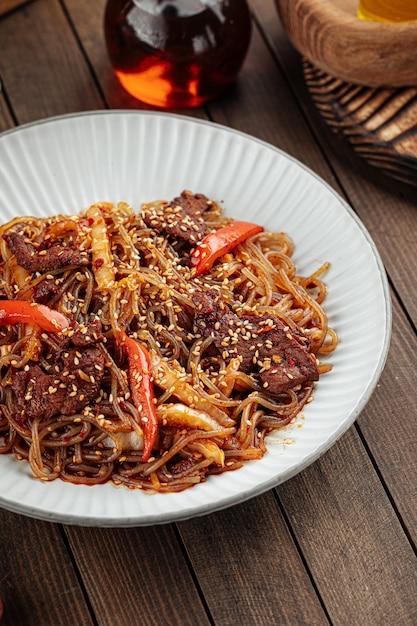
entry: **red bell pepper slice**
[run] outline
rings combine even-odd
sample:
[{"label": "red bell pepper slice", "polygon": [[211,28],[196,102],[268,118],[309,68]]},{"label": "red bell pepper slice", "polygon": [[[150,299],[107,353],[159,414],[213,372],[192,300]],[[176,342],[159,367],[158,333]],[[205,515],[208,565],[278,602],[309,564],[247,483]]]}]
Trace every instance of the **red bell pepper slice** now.
[{"label": "red bell pepper slice", "polygon": [[36,325],[48,332],[59,332],[64,330],[69,327],[70,323],[68,319],[62,314],[44,305],[28,301],[12,300],[0,300],[0,326],[19,323],[19,322]]},{"label": "red bell pepper slice", "polygon": [[128,360],[128,379],[134,405],[138,410],[144,439],[142,461],[144,462],[148,461],[154,446],[158,429],[158,422],[154,400],[154,391],[152,379],[152,367],[149,352],[145,346],[132,338],[127,336],[124,331],[120,331],[120,344],[125,350]]},{"label": "red bell pepper slice", "polygon": [[203,239],[197,246],[191,257],[191,264],[195,269],[195,276],[198,276],[210,270],[216,259],[230,251],[237,245],[253,235],[264,231],[263,227],[255,224],[243,221],[235,221],[207,235]]}]

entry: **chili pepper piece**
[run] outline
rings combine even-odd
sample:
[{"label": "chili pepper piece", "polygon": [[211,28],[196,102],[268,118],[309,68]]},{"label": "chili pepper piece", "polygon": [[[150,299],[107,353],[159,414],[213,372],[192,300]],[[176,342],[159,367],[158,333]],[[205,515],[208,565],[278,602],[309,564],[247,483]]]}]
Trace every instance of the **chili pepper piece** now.
[{"label": "chili pepper piece", "polygon": [[0,300],[0,326],[19,323],[19,322],[36,325],[48,332],[59,332],[64,330],[70,326],[70,322],[63,314],[44,305],[28,301],[12,300]]},{"label": "chili pepper piece", "polygon": [[195,275],[197,276],[210,270],[216,259],[230,251],[237,245],[255,234],[265,231],[263,227],[249,222],[241,221],[235,221],[207,235],[203,239],[197,246],[191,257],[191,264],[195,269]]},{"label": "chili pepper piece", "polygon": [[152,379],[152,368],[150,355],[146,347],[142,344],[130,337],[128,337],[124,331],[120,331],[119,337],[120,343],[126,353],[128,361],[128,380],[132,396],[133,402],[139,413],[144,443],[143,447],[142,462],[148,461],[154,446],[158,429],[158,422],[154,400],[154,391]]}]

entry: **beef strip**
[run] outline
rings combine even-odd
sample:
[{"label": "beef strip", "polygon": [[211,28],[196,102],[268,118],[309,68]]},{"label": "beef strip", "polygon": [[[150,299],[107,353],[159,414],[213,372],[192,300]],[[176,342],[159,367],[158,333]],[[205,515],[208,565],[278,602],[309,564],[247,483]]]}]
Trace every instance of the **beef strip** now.
[{"label": "beef strip", "polygon": [[319,374],[315,358],[309,351],[309,341],[301,332],[289,329],[278,317],[247,315],[237,316],[222,299],[218,291],[212,289],[205,292],[196,292],[193,297],[196,307],[194,323],[198,332],[204,337],[213,336],[215,345],[227,362],[236,357],[241,359],[240,370],[254,377],[267,393],[276,396],[288,390],[293,389],[306,382],[318,380]]},{"label": "beef strip", "polygon": [[69,265],[82,266],[87,264],[89,260],[86,253],[79,252],[76,248],[63,245],[56,244],[44,249],[38,249],[33,245],[25,240],[25,237],[16,232],[12,232],[2,235],[11,251],[16,257],[18,264],[29,271],[42,273]]},{"label": "beef strip", "polygon": [[55,353],[53,356],[56,361],[58,359],[59,355],[73,347],[88,347],[105,340],[103,334],[101,321],[97,318],[93,318],[92,320],[85,323],[81,323],[76,325],[72,332],[62,334],[58,333],[54,335],[53,340],[55,347]]},{"label": "beef strip", "polygon": [[98,342],[102,342],[104,338],[102,331],[102,325],[100,319],[96,319],[89,322],[85,325],[79,325],[74,332],[73,336],[71,338],[71,342],[74,346],[79,347],[89,346]]},{"label": "beef strip", "polygon": [[54,279],[45,279],[35,285],[33,289],[33,299],[36,303],[41,304],[47,304],[50,298],[55,295],[58,291],[58,287]]},{"label": "beef strip", "polygon": [[194,194],[186,189],[181,195],[168,204],[162,204],[158,206],[149,206],[142,209],[142,216],[147,226],[159,233],[164,232],[168,235],[174,238],[183,240],[193,245],[201,240],[206,235],[206,226],[202,215],[211,206],[211,202],[204,194]]},{"label": "beef strip", "polygon": [[[99,349],[93,345],[86,346],[87,337],[93,337],[88,333],[74,334],[75,340],[72,347],[63,345],[52,360],[48,371],[43,370],[37,363],[30,363],[25,370],[17,370],[12,375],[12,389],[16,398],[16,403],[19,413],[23,416],[32,419],[39,417],[47,419],[59,414],[66,415],[71,415],[79,412],[98,397],[104,370],[104,358]],[[84,343],[80,340],[84,337]]]}]

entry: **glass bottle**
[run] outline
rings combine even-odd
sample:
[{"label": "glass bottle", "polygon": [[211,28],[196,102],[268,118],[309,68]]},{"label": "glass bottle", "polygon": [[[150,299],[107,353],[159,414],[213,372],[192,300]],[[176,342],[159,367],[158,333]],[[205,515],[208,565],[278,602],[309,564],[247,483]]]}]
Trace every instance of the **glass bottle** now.
[{"label": "glass bottle", "polygon": [[361,19],[366,19],[375,21],[390,22],[400,22],[417,20],[417,0],[359,0],[358,15]]},{"label": "glass bottle", "polygon": [[126,91],[139,100],[156,107],[167,108],[183,108],[199,106],[223,92],[235,79],[246,56],[251,34],[251,18],[246,0],[108,0],[105,11],[104,26],[106,45],[115,74]]}]

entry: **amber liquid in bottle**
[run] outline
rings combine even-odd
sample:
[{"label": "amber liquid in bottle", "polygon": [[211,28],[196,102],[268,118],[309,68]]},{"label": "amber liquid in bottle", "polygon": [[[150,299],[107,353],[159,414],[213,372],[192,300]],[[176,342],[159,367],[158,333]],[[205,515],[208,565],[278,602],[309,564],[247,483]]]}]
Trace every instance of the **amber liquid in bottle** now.
[{"label": "amber liquid in bottle", "polygon": [[417,0],[359,0],[358,15],[361,19],[386,22],[396,22],[413,21],[417,20]]},{"label": "amber liquid in bottle", "polygon": [[249,10],[245,0],[108,0],[105,15],[105,37],[110,59],[117,78],[126,91],[139,100],[156,107],[167,108],[197,107],[221,93],[236,77],[244,60],[250,40],[251,22]]}]

